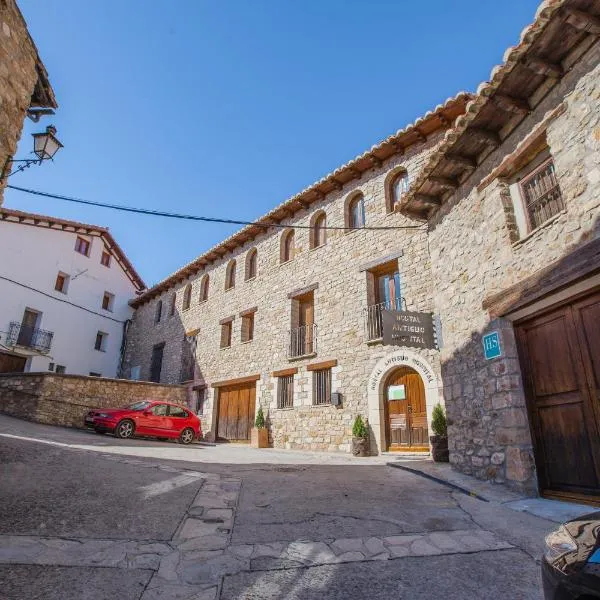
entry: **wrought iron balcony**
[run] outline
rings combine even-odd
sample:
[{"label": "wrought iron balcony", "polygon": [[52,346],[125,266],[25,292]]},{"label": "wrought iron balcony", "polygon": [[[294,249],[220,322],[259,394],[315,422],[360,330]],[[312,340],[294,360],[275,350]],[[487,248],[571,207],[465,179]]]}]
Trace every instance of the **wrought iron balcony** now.
[{"label": "wrought iron balcony", "polygon": [[9,326],[9,331],[6,340],[6,346],[19,346],[35,350],[42,353],[47,353],[50,349],[53,337],[53,332],[48,331],[24,325],[18,322],[11,322]]},{"label": "wrought iron balcony", "polygon": [[406,310],[406,302],[404,298],[397,298],[396,300],[376,304],[369,306],[363,310],[366,337],[368,341],[376,340],[383,337],[382,314],[383,310],[395,310],[397,311]]},{"label": "wrought iron balcony", "polygon": [[289,335],[289,339],[287,351],[288,358],[292,358],[299,357],[316,353],[317,349],[317,327],[316,323],[311,325],[303,326],[290,330]]}]

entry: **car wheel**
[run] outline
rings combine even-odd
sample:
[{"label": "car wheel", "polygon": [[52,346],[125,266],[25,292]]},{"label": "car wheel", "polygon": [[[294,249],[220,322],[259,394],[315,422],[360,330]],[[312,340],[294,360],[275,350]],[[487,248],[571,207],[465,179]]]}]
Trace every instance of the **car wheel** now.
[{"label": "car wheel", "polygon": [[179,437],[179,441],[183,444],[187,445],[192,443],[194,439],[195,435],[193,429],[189,428],[185,428],[181,433]]},{"label": "car wheel", "polygon": [[115,429],[115,436],[123,439],[130,438],[133,436],[135,428],[134,422],[128,419],[124,419],[118,423]]}]

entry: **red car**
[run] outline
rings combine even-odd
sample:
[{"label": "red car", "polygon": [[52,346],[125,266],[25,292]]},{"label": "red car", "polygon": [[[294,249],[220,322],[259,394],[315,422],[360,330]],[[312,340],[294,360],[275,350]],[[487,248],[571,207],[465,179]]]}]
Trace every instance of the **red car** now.
[{"label": "red car", "polygon": [[85,426],[93,429],[99,433],[112,433],[119,438],[130,438],[136,435],[163,438],[175,438],[184,444],[189,444],[202,435],[200,420],[192,411],[180,405],[157,401],[139,401],[127,407],[114,409],[96,409],[89,411],[84,420]]}]

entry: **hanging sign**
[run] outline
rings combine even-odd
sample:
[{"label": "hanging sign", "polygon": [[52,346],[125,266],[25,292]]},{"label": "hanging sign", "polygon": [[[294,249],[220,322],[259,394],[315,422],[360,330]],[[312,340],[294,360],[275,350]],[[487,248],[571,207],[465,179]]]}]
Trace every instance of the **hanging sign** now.
[{"label": "hanging sign", "polygon": [[484,355],[486,360],[490,360],[494,358],[500,357],[502,353],[500,342],[499,331],[493,331],[483,336],[482,340],[484,351]]},{"label": "hanging sign", "polygon": [[384,310],[382,312],[383,338],[384,344],[411,347],[437,349],[433,319],[432,313],[424,313],[404,311],[396,311]]},{"label": "hanging sign", "polygon": [[388,401],[398,400],[402,400],[406,399],[406,394],[405,385],[390,385],[388,388]]}]

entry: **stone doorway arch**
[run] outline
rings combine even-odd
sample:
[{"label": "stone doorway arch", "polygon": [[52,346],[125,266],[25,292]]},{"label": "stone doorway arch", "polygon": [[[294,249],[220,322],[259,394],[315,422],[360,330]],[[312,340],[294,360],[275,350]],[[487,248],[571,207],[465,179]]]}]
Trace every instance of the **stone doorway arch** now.
[{"label": "stone doorway arch", "polygon": [[368,390],[367,394],[368,406],[368,419],[371,432],[371,454],[379,454],[386,449],[386,427],[384,403],[386,383],[392,371],[402,366],[410,367],[421,376],[425,390],[425,397],[428,427],[431,428],[431,416],[434,406],[439,402],[443,402],[441,396],[438,376],[427,359],[411,350],[402,349],[392,352],[379,360],[374,367],[368,380]]}]

